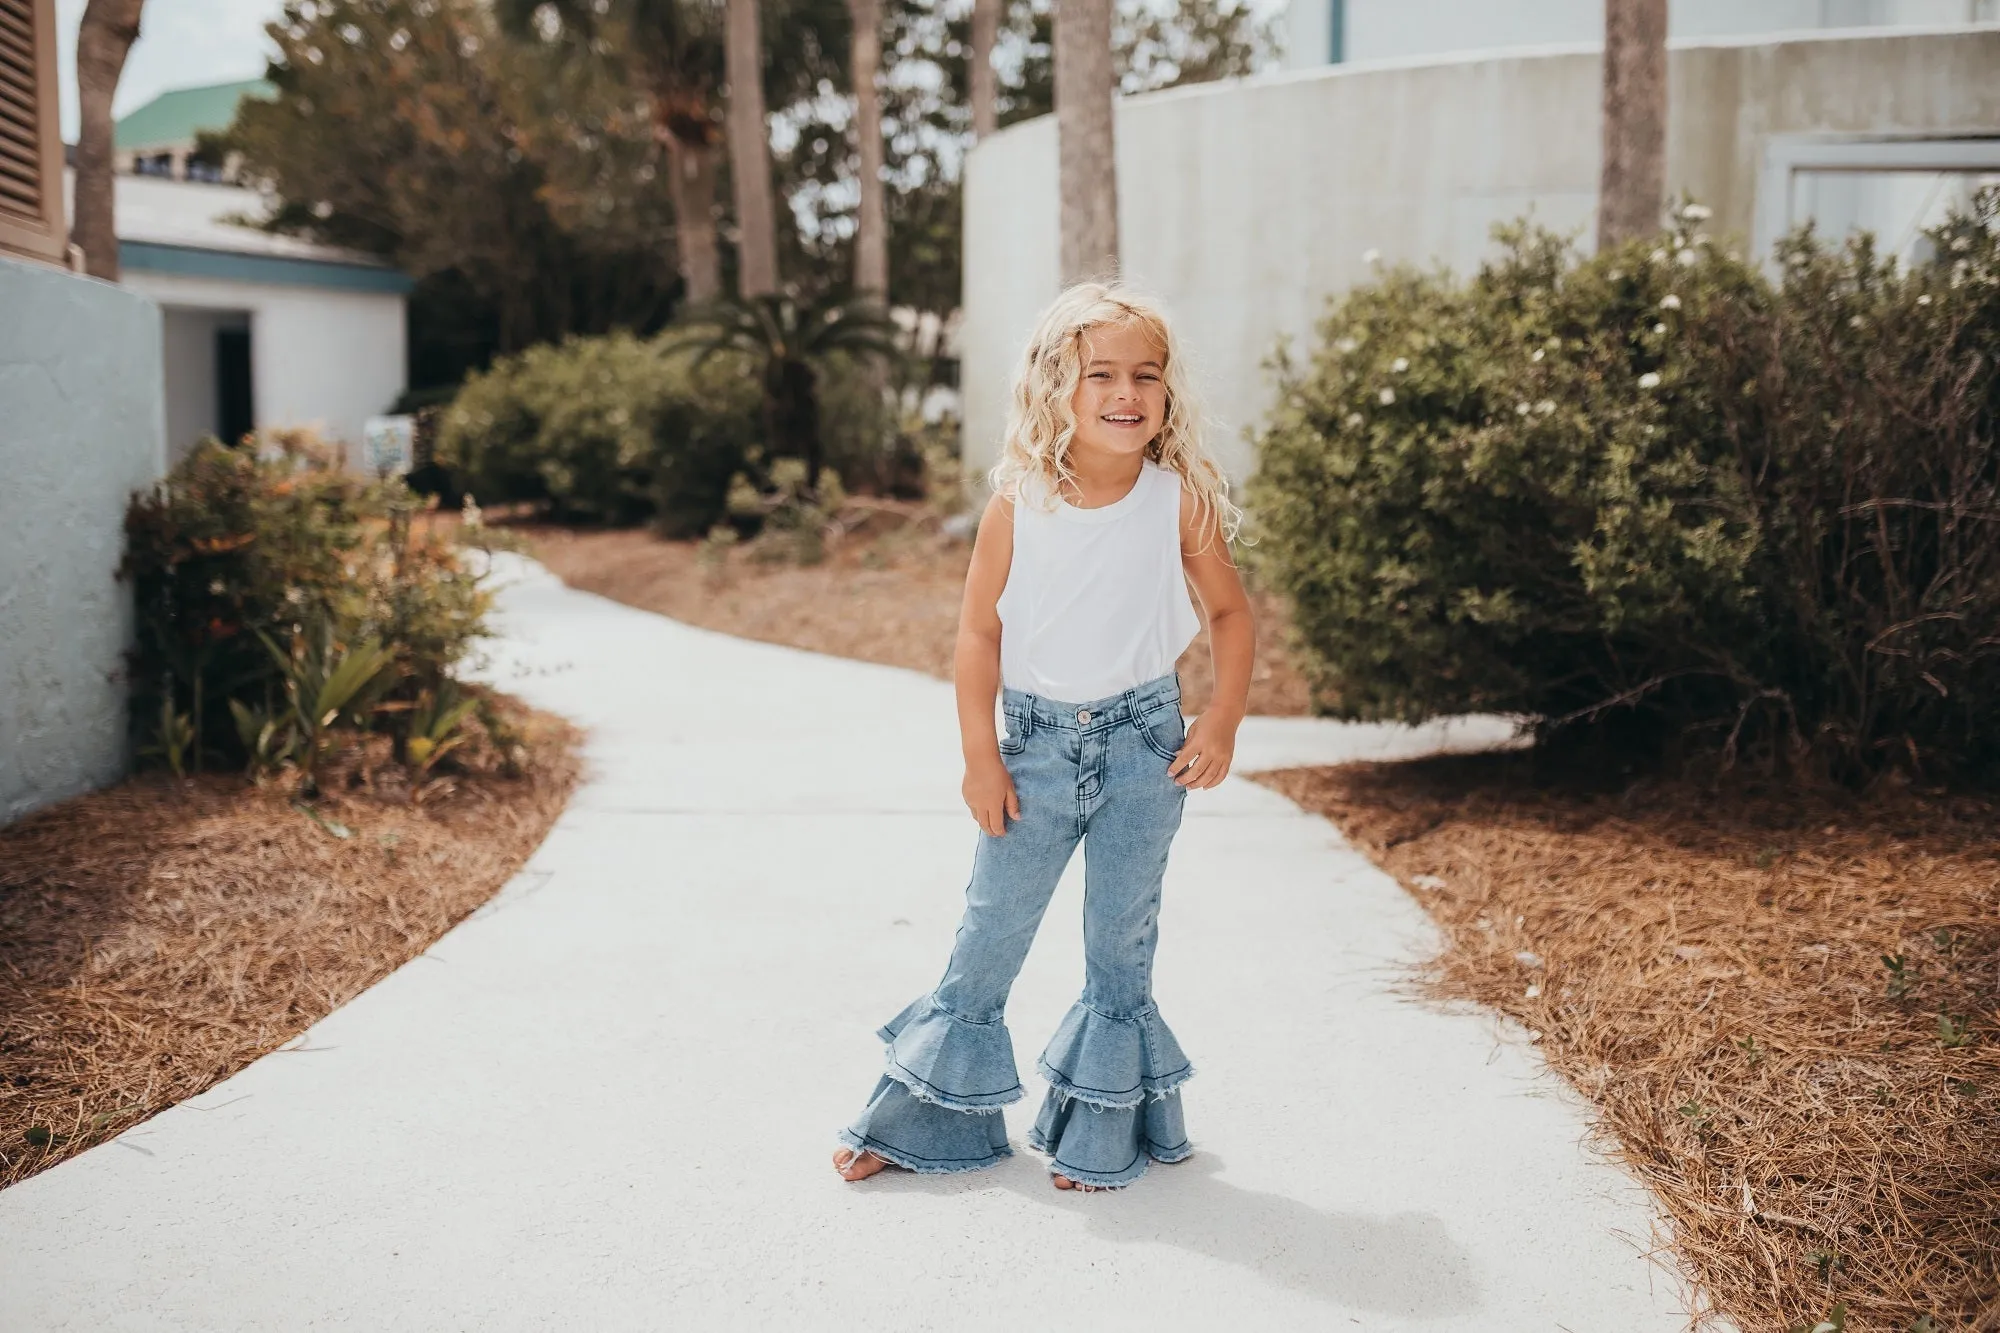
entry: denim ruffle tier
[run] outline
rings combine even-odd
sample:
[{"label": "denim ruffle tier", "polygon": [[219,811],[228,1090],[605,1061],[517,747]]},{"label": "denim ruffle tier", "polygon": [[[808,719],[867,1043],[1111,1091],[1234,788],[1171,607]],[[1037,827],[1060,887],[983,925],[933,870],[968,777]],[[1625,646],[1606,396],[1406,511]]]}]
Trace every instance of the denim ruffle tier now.
[{"label": "denim ruffle tier", "polygon": [[[1081,1183],[1113,1187],[1131,1183],[1154,1161],[1177,1162],[1191,1154],[1177,1090],[1195,1071],[1152,1004],[1132,1016],[1110,1016],[1079,1002],[1066,1015],[1037,1065],[1050,1087],[1028,1140],[1033,1148],[1049,1156],[1051,1170]],[[886,1044],[886,1069],[860,1116],[839,1138],[914,1172],[939,1173],[981,1169],[1011,1154],[1001,1108],[1024,1097],[1004,1021],[976,1022],[952,1014],[927,995],[908,1006],[877,1033]]]}]

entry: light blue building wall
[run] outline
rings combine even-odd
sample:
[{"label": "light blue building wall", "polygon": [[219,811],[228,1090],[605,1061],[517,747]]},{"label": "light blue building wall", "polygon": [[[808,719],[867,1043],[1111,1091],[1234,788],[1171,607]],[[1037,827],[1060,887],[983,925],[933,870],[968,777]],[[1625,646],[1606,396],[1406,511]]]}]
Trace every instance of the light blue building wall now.
[{"label": "light blue building wall", "polygon": [[128,762],[125,656],[132,630],[130,591],[115,578],[123,547],[123,518],[129,495],[159,479],[165,466],[161,313],[154,301],[120,287],[39,265],[0,258],[0,825],[44,805],[118,779]]}]

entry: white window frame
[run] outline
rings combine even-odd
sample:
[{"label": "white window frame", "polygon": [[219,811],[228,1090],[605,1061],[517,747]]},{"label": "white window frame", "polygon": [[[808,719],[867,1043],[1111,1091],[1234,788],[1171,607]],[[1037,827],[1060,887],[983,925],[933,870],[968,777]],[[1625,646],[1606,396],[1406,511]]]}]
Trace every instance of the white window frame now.
[{"label": "white window frame", "polygon": [[1797,223],[1791,215],[1795,179],[1801,172],[1828,173],[2000,173],[2000,136],[1981,131],[1939,132],[1925,134],[1879,135],[1775,135],[1765,142],[1757,187],[1753,251],[1769,269],[1775,270],[1775,246]]}]

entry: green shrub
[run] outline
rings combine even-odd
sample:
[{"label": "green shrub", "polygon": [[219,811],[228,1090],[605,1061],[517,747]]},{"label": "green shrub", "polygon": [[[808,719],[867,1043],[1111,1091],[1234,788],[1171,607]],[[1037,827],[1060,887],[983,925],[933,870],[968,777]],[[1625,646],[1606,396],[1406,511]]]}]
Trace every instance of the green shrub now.
[{"label": "green shrub", "polygon": [[[368,698],[390,706],[365,720],[386,725],[449,681],[457,664],[483,630],[488,601],[453,545],[412,521],[419,504],[400,483],[375,483],[339,470],[323,454],[293,439],[265,459],[209,441],[192,450],[154,490],[133,497],[126,516],[126,548],[120,576],[132,582],[137,621],[131,671],[135,720],[144,729],[157,719],[184,719],[191,732],[184,747],[192,768],[211,755],[234,763],[286,752],[284,738],[263,726],[284,712],[287,652],[295,656],[310,644],[323,658],[376,644],[384,659],[378,688]],[[159,745],[180,726],[160,721]]]},{"label": "green shrub", "polygon": [[1901,274],[1860,246],[1832,253],[1803,236],[1788,245],[1779,285],[1711,246],[1691,208],[1669,234],[1579,261],[1560,240],[1521,227],[1503,232],[1504,254],[1469,281],[1399,269],[1331,310],[1309,364],[1281,364],[1281,399],[1263,436],[1253,499],[1264,569],[1288,599],[1322,706],[1353,717],[1413,719],[1476,709],[1526,714],[1546,732],[1612,718],[1732,754],[1747,742],[1852,779],[1897,762],[1928,771],[1977,768],[2000,756],[2000,468],[1995,449],[2000,293],[1990,194],[1978,214],[1939,234],[1940,263]]},{"label": "green shrub", "polygon": [[652,344],[621,333],[534,347],[469,379],[440,423],[437,457],[481,501],[547,500],[555,517],[627,524],[652,515],[671,536],[703,532],[724,513],[728,484],[757,442],[757,388],[730,357],[718,357],[696,370],[690,356],[663,354]]}]

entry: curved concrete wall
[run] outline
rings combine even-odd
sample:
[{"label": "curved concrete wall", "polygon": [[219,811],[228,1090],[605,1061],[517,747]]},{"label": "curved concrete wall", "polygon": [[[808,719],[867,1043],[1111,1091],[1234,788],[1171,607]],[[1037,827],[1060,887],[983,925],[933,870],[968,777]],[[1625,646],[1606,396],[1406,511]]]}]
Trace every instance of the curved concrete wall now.
[{"label": "curved concrete wall", "polygon": [[[1122,99],[1117,120],[1121,241],[1127,278],[1165,299],[1190,350],[1227,465],[1240,478],[1253,463],[1245,436],[1271,398],[1265,363],[1282,336],[1307,337],[1329,298],[1367,274],[1363,255],[1470,270],[1489,250],[1491,225],[1529,213],[1557,229],[1591,232],[1600,155],[1600,54],[1592,47],[1440,61],[1322,69]],[[1675,46],[1670,57],[1669,187],[1712,205],[1717,235],[1751,236],[1765,149],[1775,136],[1830,132],[1927,135],[2000,133],[2000,29],[1963,29]],[[962,353],[968,467],[991,463],[1003,427],[1007,382],[1036,313],[1058,290],[1056,139],[1051,117],[1010,127],[977,147],[967,160]]]},{"label": "curved concrete wall", "polygon": [[0,259],[0,544],[0,825],[41,806],[119,778],[127,761],[125,651],[131,635],[130,596],[114,575],[122,553],[122,523],[129,494],[154,482],[164,471],[161,314],[154,302],[116,286],[47,268]]}]

